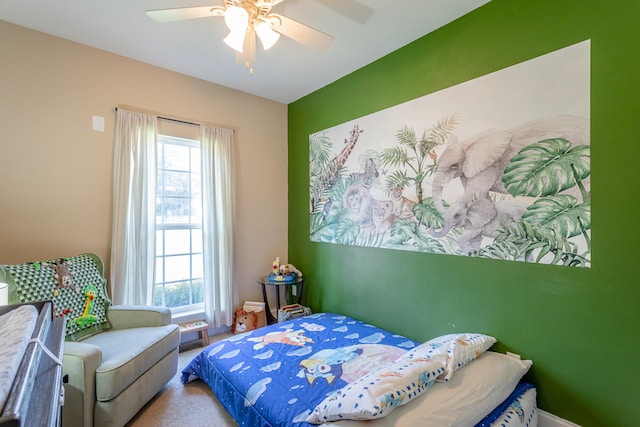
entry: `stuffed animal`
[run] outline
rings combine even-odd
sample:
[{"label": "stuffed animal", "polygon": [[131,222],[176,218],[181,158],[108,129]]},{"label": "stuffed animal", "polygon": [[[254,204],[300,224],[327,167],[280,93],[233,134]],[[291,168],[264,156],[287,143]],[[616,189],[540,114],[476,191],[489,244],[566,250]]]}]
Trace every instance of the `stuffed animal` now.
[{"label": "stuffed animal", "polygon": [[248,312],[242,309],[239,309],[234,312],[234,319],[232,329],[233,334],[239,334],[245,332],[257,329],[258,319],[256,312]]},{"label": "stuffed animal", "polygon": [[289,275],[293,273],[297,274],[298,277],[302,277],[303,275],[301,271],[297,269],[294,265],[290,264],[281,264],[279,270],[280,268],[280,274],[283,275]]},{"label": "stuffed animal", "polygon": [[71,261],[59,259],[60,260],[56,260],[54,264],[47,262],[43,262],[42,265],[53,268],[55,272],[53,276],[57,282],[57,286],[54,290],[54,295],[57,296],[59,292],[59,289],[69,288],[77,292],[78,290],[73,284],[73,279],[74,272],[70,271]]}]

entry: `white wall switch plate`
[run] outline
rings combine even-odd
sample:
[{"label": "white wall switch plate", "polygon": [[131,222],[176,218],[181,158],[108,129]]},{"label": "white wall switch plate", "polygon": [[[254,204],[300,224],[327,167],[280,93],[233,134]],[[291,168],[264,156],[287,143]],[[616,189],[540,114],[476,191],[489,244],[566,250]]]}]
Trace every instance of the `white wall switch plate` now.
[{"label": "white wall switch plate", "polygon": [[93,131],[104,132],[105,123],[104,118],[103,116],[92,115],[92,129]]}]

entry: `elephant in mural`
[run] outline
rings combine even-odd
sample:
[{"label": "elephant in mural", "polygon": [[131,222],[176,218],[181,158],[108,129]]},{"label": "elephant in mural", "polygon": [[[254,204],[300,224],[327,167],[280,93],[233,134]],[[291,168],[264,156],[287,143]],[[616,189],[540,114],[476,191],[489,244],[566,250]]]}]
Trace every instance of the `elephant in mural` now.
[{"label": "elephant in mural", "polygon": [[493,202],[487,198],[467,202],[457,201],[450,205],[446,212],[443,228],[439,230],[429,229],[432,237],[441,238],[448,234],[452,228],[457,227],[463,229],[462,234],[456,240],[462,253],[467,253],[480,249],[481,242],[483,237],[495,238],[501,225],[511,220],[521,218],[527,207],[526,203],[513,199],[509,199]]},{"label": "elephant in mural", "polygon": [[[441,213],[445,211],[442,201],[443,187],[454,179],[459,178],[465,192],[456,200],[468,205],[473,199],[484,199],[489,191],[508,194],[502,182],[503,173],[511,158],[526,146],[544,140],[554,138],[566,138],[573,146],[589,144],[590,132],[588,119],[576,116],[558,115],[534,120],[514,128],[507,130],[493,128],[479,133],[459,142],[455,136],[451,137],[444,152],[440,155],[432,186],[432,195],[435,206]],[[589,186],[588,179],[584,183]]]}]

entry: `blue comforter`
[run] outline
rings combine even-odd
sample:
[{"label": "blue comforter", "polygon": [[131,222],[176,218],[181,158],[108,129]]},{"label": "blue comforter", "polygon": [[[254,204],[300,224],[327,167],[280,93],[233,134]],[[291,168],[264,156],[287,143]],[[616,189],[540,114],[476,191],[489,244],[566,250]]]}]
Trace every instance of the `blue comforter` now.
[{"label": "blue comforter", "polygon": [[394,360],[411,348],[417,346],[417,342],[346,316],[329,313],[320,313],[282,323],[272,325],[211,344],[195,357],[182,372],[182,382],[186,383],[197,378],[204,380],[211,388],[219,400],[240,426],[311,426],[303,420],[329,394],[340,389],[368,372]]}]

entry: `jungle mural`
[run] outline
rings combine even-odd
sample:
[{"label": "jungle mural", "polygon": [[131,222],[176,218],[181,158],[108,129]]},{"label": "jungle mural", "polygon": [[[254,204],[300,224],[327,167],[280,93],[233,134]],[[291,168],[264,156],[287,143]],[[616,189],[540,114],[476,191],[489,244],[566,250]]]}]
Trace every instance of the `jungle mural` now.
[{"label": "jungle mural", "polygon": [[590,144],[589,77],[590,45],[589,40],[479,78],[310,135],[310,237],[312,241],[572,266],[590,267]]}]

